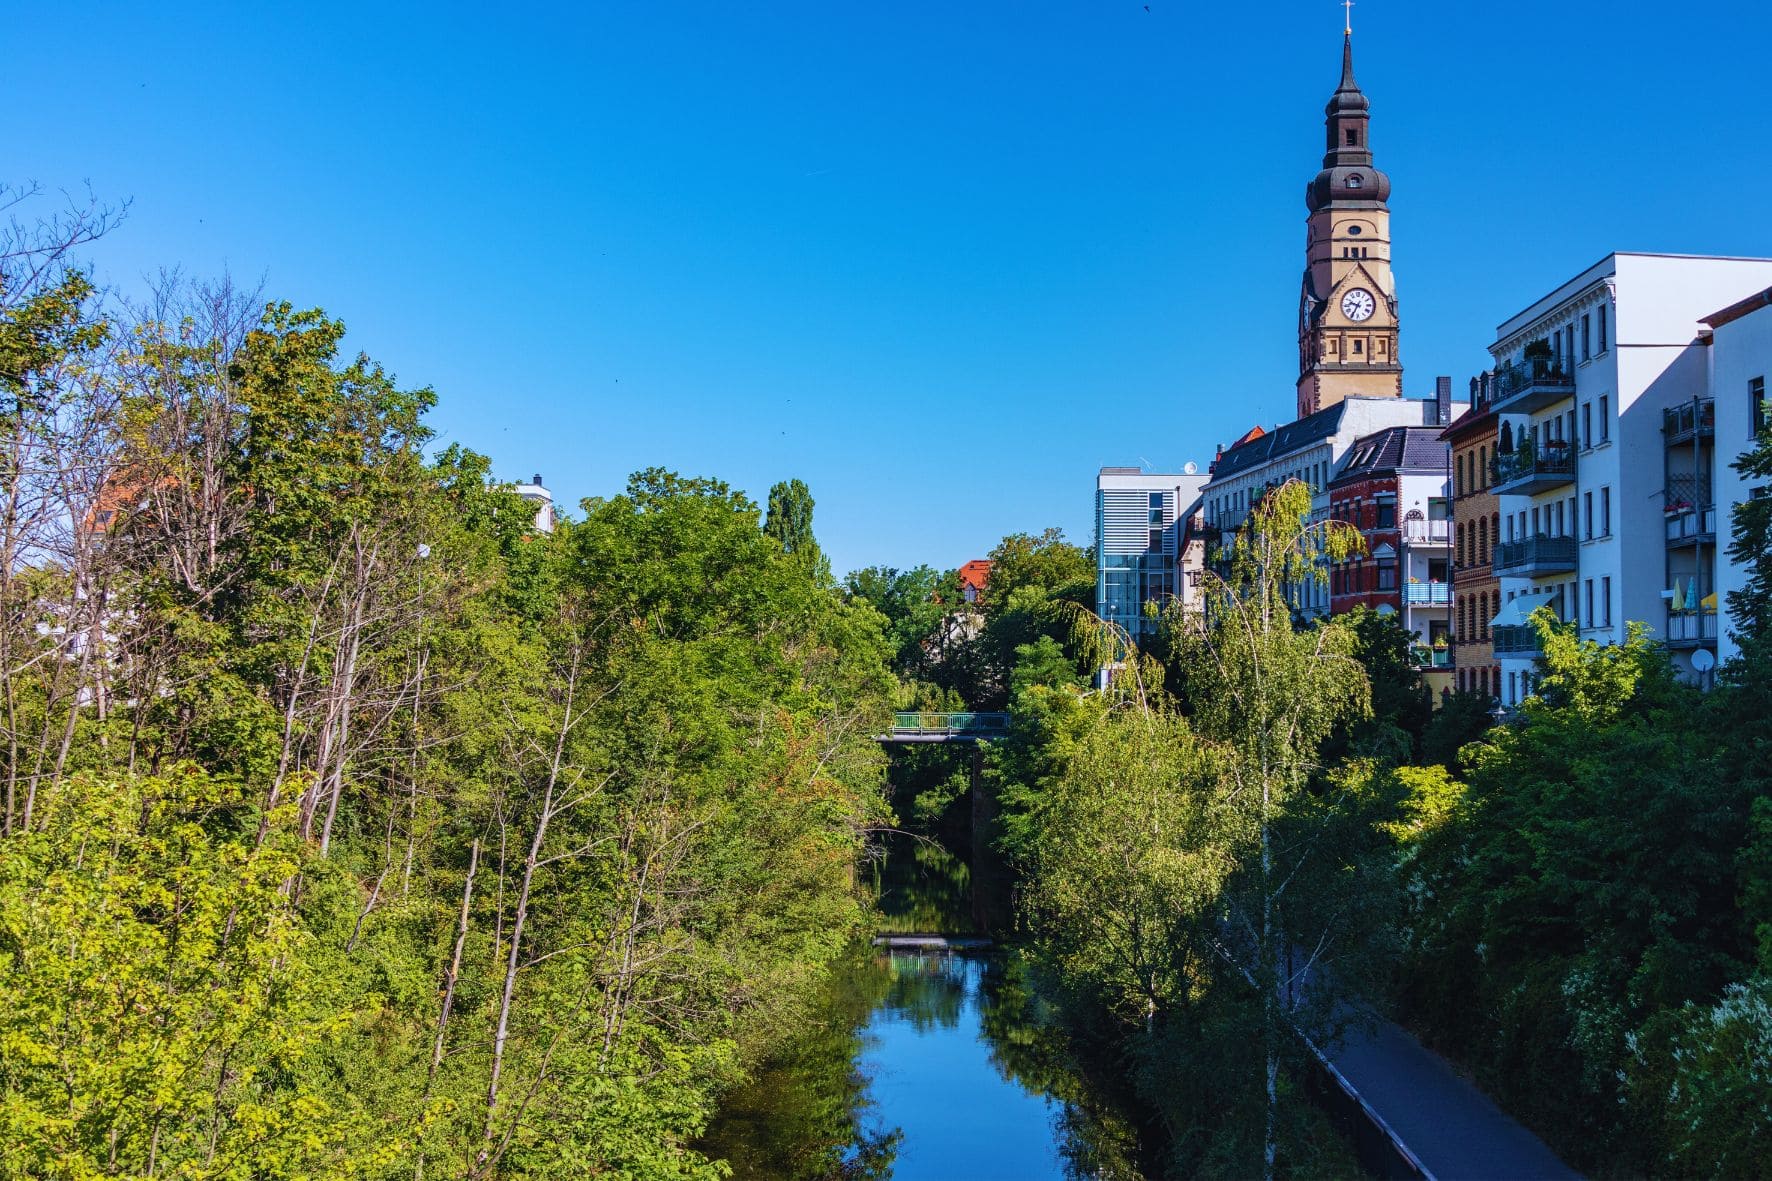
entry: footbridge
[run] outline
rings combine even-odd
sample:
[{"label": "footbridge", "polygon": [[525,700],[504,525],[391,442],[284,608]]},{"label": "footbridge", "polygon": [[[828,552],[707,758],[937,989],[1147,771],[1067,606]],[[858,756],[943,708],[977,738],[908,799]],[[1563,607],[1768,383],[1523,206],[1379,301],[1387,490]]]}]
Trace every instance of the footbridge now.
[{"label": "footbridge", "polygon": [[887,733],[875,736],[875,741],[886,744],[935,743],[978,743],[1007,738],[1011,716],[1003,712],[900,712],[895,714],[891,730]]}]

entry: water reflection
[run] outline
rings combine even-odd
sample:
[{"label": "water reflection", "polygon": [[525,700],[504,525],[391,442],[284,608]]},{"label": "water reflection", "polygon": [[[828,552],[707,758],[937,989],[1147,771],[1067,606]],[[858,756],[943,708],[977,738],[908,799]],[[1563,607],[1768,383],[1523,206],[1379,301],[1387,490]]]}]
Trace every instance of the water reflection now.
[{"label": "water reflection", "polygon": [[[883,954],[864,943],[841,962],[805,1029],[784,1044],[748,1085],[729,1094],[699,1148],[730,1163],[735,1179],[822,1181],[891,1177],[901,1181],[948,1179],[1136,1178],[1136,1137],[1078,1071],[1058,1008],[1045,999],[1022,955],[1011,947],[987,954]],[[996,890],[979,888],[990,877],[936,842],[900,836],[869,869],[879,932],[969,934],[991,930]]]},{"label": "water reflection", "polygon": [[1057,1134],[1060,1106],[1039,1088],[1030,1088],[998,1054],[985,1028],[992,982],[1001,979],[1000,960],[992,956],[892,956],[881,961],[892,982],[868,1025],[862,1064],[872,1079],[870,1093],[881,1115],[891,1120],[904,1134],[891,1175],[899,1181],[958,1178],[1039,1180],[1067,1176]]}]

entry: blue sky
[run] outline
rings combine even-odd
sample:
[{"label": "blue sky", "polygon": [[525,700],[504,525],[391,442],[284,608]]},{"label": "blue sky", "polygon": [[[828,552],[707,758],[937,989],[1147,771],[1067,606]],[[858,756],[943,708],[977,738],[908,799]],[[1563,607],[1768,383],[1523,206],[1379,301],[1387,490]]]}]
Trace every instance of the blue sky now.
[{"label": "blue sky", "polygon": [[[629,472],[652,464],[724,479],[761,499],[772,481],[798,475],[818,498],[816,528],[838,571],[872,563],[957,565],[1007,532],[1055,524],[1088,539],[1094,469],[1106,463],[1200,464],[1248,425],[1291,417],[1305,182],[1320,165],[1323,106],[1338,77],[1342,8],[1332,0],[1205,6],[1140,0],[733,4],[688,0],[671,4],[178,6],[22,7],[9,17],[7,178],[132,201],[127,222],[92,251],[101,279],[127,291],[162,265],[265,282],[267,295],[326,308],[405,383],[438,389],[440,433],[489,454],[510,479],[541,472],[564,504],[620,490]],[[1745,0],[1706,4],[1699,20],[1663,3],[1499,0],[1485,5],[1362,0],[1354,9],[1357,75],[1374,104],[1373,150],[1390,177],[1406,388],[1424,397],[1442,372],[1462,390],[1498,322],[1612,249],[1772,256],[1772,161],[1764,128],[1772,8]]]}]

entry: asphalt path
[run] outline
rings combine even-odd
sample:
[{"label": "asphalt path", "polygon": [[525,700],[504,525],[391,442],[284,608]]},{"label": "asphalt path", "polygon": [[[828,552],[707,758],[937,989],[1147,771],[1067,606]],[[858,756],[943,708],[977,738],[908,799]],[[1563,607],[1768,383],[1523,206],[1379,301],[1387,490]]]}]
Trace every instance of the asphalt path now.
[{"label": "asphalt path", "polygon": [[1491,1099],[1462,1077],[1444,1060],[1395,1023],[1381,1021],[1368,1030],[1350,1027],[1342,1045],[1328,1055],[1334,1065],[1383,1119],[1433,1177],[1443,1181],[1505,1181],[1581,1177],[1555,1156],[1534,1134],[1500,1110]]}]

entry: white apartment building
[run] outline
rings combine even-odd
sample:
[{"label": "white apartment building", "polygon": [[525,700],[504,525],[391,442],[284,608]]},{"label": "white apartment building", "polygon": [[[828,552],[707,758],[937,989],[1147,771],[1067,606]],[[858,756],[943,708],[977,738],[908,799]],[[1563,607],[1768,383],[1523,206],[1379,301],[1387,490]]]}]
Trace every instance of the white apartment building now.
[{"label": "white apartment building", "polygon": [[1578,622],[1583,639],[1621,643],[1628,621],[1641,621],[1675,650],[1684,670],[1691,671],[1691,653],[1707,645],[1701,617],[1689,602],[1715,601],[1716,505],[1702,445],[1690,453],[1677,450],[1697,433],[1665,430],[1683,406],[1700,406],[1710,385],[1701,322],[1711,310],[1772,283],[1772,260],[1618,253],[1605,258],[1501,325],[1490,350],[1497,368],[1484,376],[1498,420],[1494,474],[1500,525],[1493,561],[1503,604],[1491,623],[1504,705],[1511,708],[1530,692],[1539,643],[1526,619],[1537,606],[1549,605],[1562,620]]},{"label": "white apartment building", "polygon": [[[1457,416],[1465,404],[1449,402],[1449,384],[1443,399],[1418,400],[1389,397],[1349,397],[1305,417],[1265,432],[1258,426],[1216,456],[1201,492],[1206,527],[1227,534],[1239,528],[1265,492],[1294,478],[1303,481],[1313,492],[1313,519],[1325,519],[1329,513],[1328,485],[1340,472],[1355,441],[1390,427],[1444,425]],[[1330,587],[1313,582],[1296,590],[1295,609],[1306,619],[1330,614]]]},{"label": "white apartment building", "polygon": [[544,486],[542,476],[536,473],[531,484],[519,484],[514,486],[514,491],[527,501],[536,506],[535,525],[538,531],[545,533],[553,533],[556,523],[552,492]]},{"label": "white apartment building", "polygon": [[[1772,406],[1768,405],[1767,379],[1772,376],[1772,287],[1768,287],[1704,318],[1709,328],[1709,404],[1699,405],[1695,430],[1702,431],[1706,417],[1711,421],[1717,507],[1722,511],[1716,521],[1718,554],[1715,599],[1708,611],[1720,659],[1725,661],[1740,653],[1735,633],[1741,625],[1728,612],[1728,595],[1746,584],[1746,567],[1730,561],[1726,553],[1731,539],[1730,508],[1748,499],[1772,494],[1766,486],[1752,486],[1732,466],[1737,456],[1753,448],[1756,437],[1772,420]],[[1703,624],[1704,603],[1699,600],[1700,628]]]},{"label": "white apartment building", "polygon": [[1156,621],[1145,613],[1145,603],[1162,604],[1186,592],[1179,567],[1190,510],[1194,507],[1206,477],[1191,471],[1180,473],[1148,473],[1137,467],[1103,467],[1097,475],[1096,518],[1097,609],[1102,619],[1122,627],[1136,641],[1153,634]]}]

